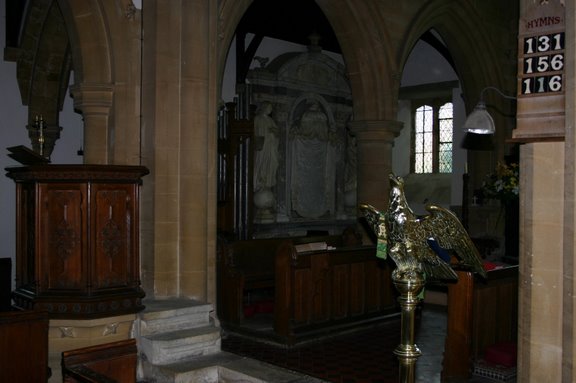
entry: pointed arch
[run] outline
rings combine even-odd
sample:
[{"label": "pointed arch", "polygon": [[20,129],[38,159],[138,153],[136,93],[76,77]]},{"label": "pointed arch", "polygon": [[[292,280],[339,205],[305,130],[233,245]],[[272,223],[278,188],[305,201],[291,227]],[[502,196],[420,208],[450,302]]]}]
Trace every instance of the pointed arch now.
[{"label": "pointed arch", "polygon": [[82,1],[66,0],[57,0],[63,15],[71,45],[71,49],[74,65],[74,80],[76,84],[83,82],[92,83],[110,83],[112,79],[112,68],[109,29],[104,15],[103,6],[99,0]]},{"label": "pointed arch", "polygon": [[387,27],[387,23],[375,2],[361,1],[350,2],[348,1],[318,0],[316,2],[325,14],[335,31],[346,64],[354,101],[354,115],[356,120],[368,120],[375,121],[395,119],[397,107],[397,97],[399,85],[399,69],[395,64],[390,35]]},{"label": "pointed arch", "polygon": [[[454,1],[441,3],[427,4],[416,14],[415,19],[410,23],[411,27],[407,32],[399,57],[399,67],[403,67],[417,41],[429,30],[436,30],[446,44],[454,59],[457,73],[461,81],[464,93],[467,110],[471,111],[477,101],[477,97],[483,87],[490,85],[497,86],[501,89],[511,88],[515,91],[515,62],[508,68],[502,66],[500,57],[497,53],[497,44],[490,39],[490,35],[485,30],[486,24],[482,22],[482,18],[476,11],[474,7],[470,7],[467,3]],[[513,77],[514,81],[510,81],[509,75]]]},{"label": "pointed arch", "polygon": [[[140,163],[140,97],[133,92],[134,87],[139,87],[141,68],[141,45],[135,42],[141,41],[141,12],[136,10],[131,2],[96,0],[81,1],[67,0],[58,0],[64,18],[70,41],[72,58],[74,66],[74,83],[71,89],[75,107],[83,114],[85,139],[84,162],[95,163],[136,164]],[[116,105],[121,105],[122,113],[113,113]]]},{"label": "pointed arch", "polygon": [[[482,89],[488,86],[494,86],[508,94],[516,94],[516,54],[504,55],[499,50],[510,51],[510,46],[515,46],[501,36],[516,36],[514,25],[505,20],[516,20],[513,13],[518,11],[518,6],[507,2],[498,5],[501,9],[494,9],[489,13],[479,13],[477,7],[471,7],[468,3],[456,1],[445,2],[427,3],[416,15],[405,35],[403,49],[399,56],[401,66],[403,67],[414,45],[423,34],[430,30],[435,30],[441,37],[453,57],[457,74],[463,91],[462,95],[467,114],[471,112],[478,101]],[[498,128],[493,138],[494,151],[476,151],[468,152],[468,159],[474,176],[470,180],[471,187],[478,187],[481,182],[481,174],[488,174],[504,156],[507,150],[506,139],[510,137],[515,123],[515,104],[489,94],[486,101],[488,108],[499,113],[492,113]],[[489,15],[499,19],[488,25],[485,20]]]},{"label": "pointed arch", "polygon": [[221,91],[224,72],[226,64],[226,58],[238,25],[242,17],[249,7],[253,0],[223,0],[220,5],[218,17],[218,37],[219,41],[217,54],[218,62],[218,89]]},{"label": "pointed arch", "polygon": [[[386,25],[386,21],[382,19],[382,14],[373,2],[363,1],[356,1],[352,4],[346,1],[338,0],[316,0],[317,4],[330,22],[337,36],[347,68],[354,101],[354,114],[356,119],[367,120],[381,120],[394,119],[397,108],[397,92],[399,85],[399,67],[395,64],[390,37]],[[218,54],[220,79],[223,73],[227,52],[235,32],[236,27],[252,1],[248,0],[235,1],[224,0],[221,5],[219,15],[219,37],[221,42]]]}]

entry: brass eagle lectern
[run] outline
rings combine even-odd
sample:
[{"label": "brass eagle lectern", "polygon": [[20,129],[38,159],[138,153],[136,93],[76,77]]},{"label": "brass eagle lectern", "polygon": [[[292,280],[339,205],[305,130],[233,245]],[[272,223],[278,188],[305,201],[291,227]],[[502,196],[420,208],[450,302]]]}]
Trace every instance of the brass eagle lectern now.
[{"label": "brass eagle lectern", "polygon": [[[414,342],[414,326],[415,310],[420,300],[419,296],[427,282],[431,280],[458,280],[453,267],[466,268],[486,277],[479,254],[468,234],[458,219],[450,210],[434,205],[427,206],[428,215],[420,217],[415,215],[407,203],[404,193],[404,180],[400,177],[390,174],[390,192],[389,207],[386,212],[381,212],[369,204],[360,204],[359,209],[377,237],[377,256],[385,259],[389,255],[397,267],[392,274],[393,283],[400,294],[399,301],[401,308],[401,342],[394,351],[400,362],[400,382],[405,383],[415,382],[415,367],[417,359],[422,353]],[[452,262],[451,252],[455,255],[456,262]]]}]

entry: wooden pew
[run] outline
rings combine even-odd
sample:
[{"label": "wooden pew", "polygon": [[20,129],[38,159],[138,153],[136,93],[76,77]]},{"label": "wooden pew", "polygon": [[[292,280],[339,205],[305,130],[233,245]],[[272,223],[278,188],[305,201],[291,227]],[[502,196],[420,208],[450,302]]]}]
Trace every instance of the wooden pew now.
[{"label": "wooden pew", "polygon": [[467,379],[471,376],[474,361],[482,357],[487,347],[498,342],[509,341],[515,342],[517,338],[518,310],[518,266],[511,266],[506,268],[489,271],[487,281],[467,271],[457,271],[459,280],[455,283],[448,284],[448,315],[447,332],[443,362],[442,379],[446,381]]},{"label": "wooden pew", "polygon": [[230,243],[220,243],[217,262],[218,296],[217,304],[219,318],[223,323],[238,324],[242,322],[244,318],[243,310],[245,294],[252,290],[270,288],[274,288],[274,255],[280,243],[279,239],[259,239],[255,240],[238,241]]},{"label": "wooden pew", "polygon": [[137,355],[136,339],[129,339],[120,341],[97,345],[63,352],[62,355],[62,370],[63,382],[68,383],[78,382],[87,383],[110,383],[114,382],[123,383],[136,383]]},{"label": "wooden pew", "polygon": [[[244,302],[248,294],[254,293],[265,290],[275,290],[275,257],[278,248],[287,238],[270,238],[268,239],[257,239],[228,242],[219,240],[217,259],[217,278],[218,292],[217,307],[219,318],[224,324],[239,325],[244,321]],[[326,242],[334,246],[341,246],[343,238],[339,234],[330,236],[316,236],[293,238],[294,243]]]},{"label": "wooden pew", "polygon": [[0,313],[0,382],[46,382],[51,374],[48,365],[48,332],[49,324],[48,313],[43,311],[8,311]]},{"label": "wooden pew", "polygon": [[348,246],[332,249],[298,252],[295,241],[284,241],[278,251],[276,257],[274,329],[276,334],[284,343],[293,344],[303,339],[327,334],[337,329],[351,328],[383,317],[398,311],[396,293],[391,281],[391,265],[377,258],[375,246]]}]

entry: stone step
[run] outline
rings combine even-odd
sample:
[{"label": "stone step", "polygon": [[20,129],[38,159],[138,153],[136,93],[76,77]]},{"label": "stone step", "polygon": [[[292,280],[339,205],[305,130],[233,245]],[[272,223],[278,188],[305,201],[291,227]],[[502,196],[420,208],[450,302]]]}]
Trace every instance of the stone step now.
[{"label": "stone step", "polygon": [[161,366],[143,363],[143,371],[146,377],[157,383],[191,382],[214,383],[226,382],[259,383],[323,383],[324,381],[262,362],[225,352],[220,352],[212,355],[192,358],[175,363]]},{"label": "stone step", "polygon": [[187,358],[213,354],[220,351],[221,343],[221,338],[220,329],[212,325],[192,328],[164,333],[160,333],[143,336],[140,339],[140,350],[145,357],[150,363],[160,365],[177,362]]},{"label": "stone step", "polygon": [[147,307],[139,314],[140,324],[140,335],[144,336],[154,334],[170,332],[199,327],[203,327],[212,324],[211,314],[214,310],[214,305],[187,299],[170,299],[166,300],[162,300],[144,301],[143,304]]},{"label": "stone step", "polygon": [[141,358],[139,368],[139,377],[146,381],[158,383],[195,382],[212,383],[231,382],[258,383],[319,383],[323,381],[261,362],[221,351],[221,338],[220,329],[211,317],[213,305],[188,300],[176,299],[144,302],[146,309],[139,314],[139,334],[138,341]]}]

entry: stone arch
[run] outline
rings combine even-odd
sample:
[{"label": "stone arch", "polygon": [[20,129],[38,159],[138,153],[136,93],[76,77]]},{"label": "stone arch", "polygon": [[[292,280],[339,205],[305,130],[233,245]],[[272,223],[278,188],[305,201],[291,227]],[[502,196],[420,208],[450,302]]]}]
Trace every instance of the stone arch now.
[{"label": "stone arch", "polygon": [[[406,35],[404,43],[400,46],[404,47],[399,56],[400,61],[399,66],[403,67],[415,44],[425,32],[433,29],[437,31],[447,45],[454,59],[458,75],[462,83],[463,90],[467,93],[473,95],[478,94],[483,87],[490,84],[497,85],[502,85],[501,71],[494,68],[497,56],[494,51],[494,46],[485,34],[477,32],[483,29],[482,24],[478,22],[479,16],[474,14],[473,8],[464,6],[456,1],[439,6],[425,6],[417,15]],[[471,110],[477,101],[476,97],[465,97],[467,110]],[[470,47],[477,47],[471,50]]]},{"label": "stone arch", "polygon": [[[394,118],[397,108],[397,92],[399,84],[399,69],[394,63],[391,45],[384,42],[390,41],[386,27],[386,22],[380,17],[381,13],[374,9],[374,5],[357,2],[351,4],[345,1],[323,0],[316,0],[317,4],[330,22],[337,36],[347,68],[354,99],[354,114],[356,119],[365,120],[384,120]],[[226,55],[238,24],[242,16],[251,4],[251,0],[235,1],[227,0],[222,3],[219,15],[219,37],[222,42],[219,53],[219,74],[221,79],[224,70]]]},{"label": "stone arch", "polygon": [[349,1],[317,0],[317,3],[325,14],[336,33],[346,64],[352,95],[354,120],[348,124],[356,138],[357,148],[357,200],[381,208],[387,205],[389,185],[388,175],[392,168],[392,146],[401,129],[401,124],[397,120],[398,98],[401,68],[397,66],[395,40],[389,26],[390,22],[386,17],[387,13],[377,2],[363,1],[347,2]]},{"label": "stone arch", "polygon": [[392,44],[386,43],[391,41],[385,20],[381,19],[382,14],[368,2],[354,2],[326,0],[316,0],[318,5],[331,23],[338,39],[346,65],[353,97],[354,119],[359,120],[379,121],[395,119],[397,107],[397,98],[399,83],[399,70],[393,59]]},{"label": "stone arch", "polygon": [[[411,28],[407,31],[403,46],[403,50],[399,55],[401,68],[403,67],[413,47],[420,37],[426,32],[433,29],[439,34],[447,46],[454,60],[456,71],[460,80],[467,113],[470,113],[478,101],[481,90],[487,86],[494,86],[509,94],[515,94],[516,84],[516,61],[508,62],[502,61],[502,55],[497,54],[498,44],[486,31],[481,16],[477,14],[475,8],[467,6],[458,2],[446,2],[441,4],[425,5],[410,24]],[[496,97],[486,101],[498,106],[499,113],[491,113],[496,123],[501,128],[497,129],[494,139],[494,151],[468,151],[468,160],[473,177],[469,180],[472,187],[478,187],[482,180],[480,174],[487,174],[491,172],[499,159],[503,159],[505,152],[505,140],[510,137],[512,128],[510,120],[507,116],[513,115],[512,103]],[[495,95],[487,95],[488,99]]]},{"label": "stone arch", "polygon": [[221,93],[224,72],[226,64],[226,58],[238,25],[242,17],[249,7],[253,0],[223,0],[219,9],[218,24],[218,38],[220,43],[217,55],[218,59],[218,92]]},{"label": "stone arch", "polygon": [[[95,0],[85,1],[59,1],[65,21],[71,44],[71,52],[74,65],[74,83],[71,89],[75,108],[82,113],[84,121],[85,146],[84,151],[84,163],[97,163],[138,164],[140,160],[139,144],[140,136],[139,106],[140,102],[131,89],[140,81],[141,66],[140,47],[135,48],[134,41],[140,40],[141,26],[141,12],[137,10],[131,2]],[[114,110],[134,111],[132,113],[113,113]],[[112,38],[112,36],[122,36],[122,38]]]},{"label": "stone arch", "polygon": [[74,65],[74,80],[76,84],[84,82],[93,84],[108,83],[112,82],[112,67],[110,47],[109,26],[103,13],[105,5],[99,0],[82,1],[66,0],[59,2],[71,44],[71,49]]}]

